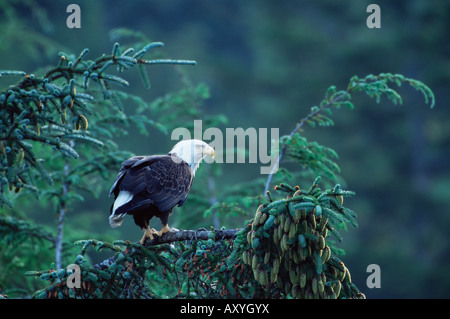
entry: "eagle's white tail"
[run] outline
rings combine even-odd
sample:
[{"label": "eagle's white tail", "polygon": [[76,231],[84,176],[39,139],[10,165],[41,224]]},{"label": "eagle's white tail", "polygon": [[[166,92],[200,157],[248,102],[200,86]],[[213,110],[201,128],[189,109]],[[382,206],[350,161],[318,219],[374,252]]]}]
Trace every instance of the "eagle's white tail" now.
[{"label": "eagle's white tail", "polygon": [[116,214],[116,210],[120,207],[129,202],[133,198],[133,194],[129,192],[125,191],[120,191],[113,205],[113,209],[109,218],[110,227],[115,228],[121,225],[123,220],[126,213]]}]

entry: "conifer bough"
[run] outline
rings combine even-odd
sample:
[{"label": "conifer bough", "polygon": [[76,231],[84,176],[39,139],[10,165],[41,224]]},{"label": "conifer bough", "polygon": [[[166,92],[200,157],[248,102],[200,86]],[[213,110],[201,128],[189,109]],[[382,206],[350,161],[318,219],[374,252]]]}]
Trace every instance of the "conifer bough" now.
[{"label": "conifer bough", "polygon": [[[28,275],[49,281],[50,285],[34,294],[36,298],[234,298],[365,298],[364,294],[352,283],[349,270],[339,258],[339,250],[335,249],[329,237],[333,235],[340,241],[340,235],[336,229],[348,222],[356,226],[356,214],[343,206],[343,197],[354,196],[353,192],[343,189],[338,185],[330,189],[320,190],[318,177],[308,190],[284,184],[277,185],[277,190],[287,195],[277,200],[267,202],[259,206],[254,217],[242,229],[218,230],[183,230],[165,234],[152,241],[147,240],[144,245],[127,241],[117,241],[110,243],[92,239],[79,241],[74,244],[81,246],[80,254],[73,260],[80,268],[84,285],[79,289],[68,289],[66,283],[70,274],[64,269],[39,272],[29,272]],[[92,266],[85,257],[89,249],[113,251],[113,256]],[[150,282],[159,279],[173,288],[173,295],[160,296]]]},{"label": "conifer bough", "polygon": [[[110,243],[93,239],[76,241],[81,248],[72,263],[80,267],[82,284],[78,289],[69,288],[67,282],[71,274],[67,269],[58,267],[44,271],[31,271],[28,275],[48,282],[47,286],[33,294],[35,298],[307,298],[364,298],[364,294],[352,283],[349,270],[339,258],[340,250],[334,246],[333,238],[343,240],[339,232],[347,223],[357,227],[356,214],[344,206],[344,197],[355,195],[337,185],[331,189],[321,190],[317,178],[310,188],[293,187],[285,183],[276,186],[274,190],[284,193],[278,200],[267,190],[268,199],[259,206],[253,218],[240,229],[207,231],[203,230],[168,233],[152,241],[147,240],[144,245],[121,240]],[[102,102],[111,100],[118,110],[122,110],[119,96],[111,85],[128,86],[128,81],[110,72],[114,67],[119,72],[137,66],[146,87],[150,86],[144,65],[159,63],[195,64],[191,61],[158,59],[144,61],[143,56],[149,50],[163,44],[157,41],[138,50],[130,48],[122,52],[119,45],[115,44],[111,54],[102,56],[92,61],[84,60],[89,50],[84,50],[77,58],[61,53],[58,65],[41,78],[18,71],[1,71],[0,75],[26,76],[19,84],[0,94],[0,146],[2,191],[5,184],[17,191],[30,185],[27,180],[31,167],[50,180],[31,147],[36,143],[51,146],[62,154],[75,158],[79,155],[69,141],[89,142],[100,146],[102,142],[88,134],[96,125],[89,125],[89,118],[93,115],[92,102],[100,100],[92,93],[96,88],[102,95]],[[401,97],[387,85],[390,81],[399,84],[406,82],[422,92],[433,107],[434,99],[431,90],[420,82],[397,75],[382,74],[361,79],[353,76],[346,91],[338,91],[331,86],[321,104],[315,107],[284,140],[285,144],[280,157],[286,154],[292,159],[305,160],[305,164],[316,166],[318,171],[332,174],[336,168],[329,158],[334,156],[332,151],[305,140],[297,133],[305,122],[311,125],[333,125],[332,120],[323,114],[341,106],[352,107],[350,92],[361,91],[378,100],[384,94],[396,103],[401,103]],[[87,252],[93,248],[97,251],[108,250],[114,255],[99,264],[91,265]],[[151,284],[170,285],[169,293]],[[314,156],[305,158],[299,150],[300,146]],[[16,223],[7,220],[2,227],[7,228]],[[22,226],[23,231],[35,231]]]},{"label": "conifer bough", "polygon": [[[144,59],[144,55],[154,48],[163,46],[162,42],[153,42],[136,51],[133,47],[123,51],[119,44],[115,42],[111,54],[104,54],[94,60],[85,60],[90,50],[84,49],[77,57],[60,52],[57,65],[45,73],[42,77],[15,70],[1,70],[0,76],[24,76],[19,83],[0,93],[0,201],[11,205],[4,195],[5,187],[17,192],[24,188],[37,192],[33,184],[34,176],[38,175],[51,183],[52,179],[46,171],[33,147],[35,143],[50,146],[52,150],[57,151],[70,158],[78,158],[79,154],[69,141],[74,140],[102,145],[102,141],[89,136],[89,116],[94,113],[93,102],[100,100],[111,100],[118,109],[122,110],[122,104],[118,95],[112,85],[129,86],[128,81],[112,72],[120,72],[137,66],[145,86],[150,87],[149,78],[143,65],[165,64],[196,65],[195,61],[188,60],[156,59]],[[96,90],[102,92],[102,98],[91,94]]]},{"label": "conifer bough", "polygon": [[[331,126],[335,124],[330,117],[333,109],[338,109],[342,107],[353,109],[354,105],[351,101],[351,93],[364,92],[371,98],[375,98],[377,103],[380,103],[381,97],[384,95],[395,104],[402,104],[402,98],[399,93],[389,86],[393,82],[399,87],[405,83],[422,93],[425,99],[425,104],[430,104],[430,108],[434,108],[435,100],[434,94],[430,88],[420,81],[406,77],[400,74],[382,73],[378,75],[368,75],[362,79],[357,76],[353,76],[348,83],[346,90],[337,91],[335,86],[329,87],[325,94],[324,98],[318,106],[312,106],[309,114],[300,120],[294,129],[288,135],[281,138],[283,147],[279,154],[277,161],[267,179],[266,186],[264,192],[266,194],[270,187],[272,179],[280,164],[283,157],[287,154],[290,159],[301,163],[305,161],[300,157],[296,157],[289,154],[289,150],[292,149],[295,155],[299,149],[294,146],[301,137],[297,134],[306,123],[314,127],[317,125],[324,126]],[[321,165],[333,178],[334,176],[333,172],[327,169],[326,165]]]}]

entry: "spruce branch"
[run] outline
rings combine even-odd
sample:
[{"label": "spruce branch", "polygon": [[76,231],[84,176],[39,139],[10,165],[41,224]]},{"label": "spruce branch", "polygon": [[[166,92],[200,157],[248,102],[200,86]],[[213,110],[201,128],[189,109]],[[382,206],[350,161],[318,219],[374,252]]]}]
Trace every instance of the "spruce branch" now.
[{"label": "spruce branch", "polygon": [[[246,222],[242,229],[214,230],[174,230],[152,240],[147,240],[144,245],[120,240],[109,243],[93,239],[76,241],[75,245],[83,246],[75,260],[82,273],[82,287],[78,289],[68,289],[66,283],[70,274],[64,269],[28,272],[29,276],[39,276],[41,280],[49,280],[51,285],[35,293],[35,298],[231,298],[365,298],[364,294],[352,283],[350,272],[339,257],[339,251],[329,239],[329,233],[341,238],[335,228],[341,228],[345,222],[357,227],[356,214],[343,206],[344,197],[354,196],[354,192],[342,189],[338,184],[322,191],[318,185],[320,178],[316,178],[309,190],[283,183],[276,186],[275,190],[286,194],[279,199],[261,204],[257,209],[253,219]],[[115,255],[92,266],[85,256],[91,247],[98,251],[105,249],[112,251]],[[171,286],[171,293],[154,291],[153,283],[159,284],[160,280]]]},{"label": "spruce branch", "polygon": [[[123,51],[119,43],[115,43],[111,54],[104,54],[93,60],[87,60],[88,49],[83,50],[77,57],[61,52],[56,66],[50,69],[42,76],[38,76],[15,70],[0,70],[0,76],[23,76],[20,82],[4,91],[0,91],[0,177],[2,181],[0,185],[0,195],[6,187],[18,193],[26,184],[28,189],[32,189],[35,175],[49,181],[48,175],[39,161],[33,146],[37,144],[48,146],[65,157],[78,159],[81,155],[71,144],[71,140],[77,140],[77,146],[86,142],[102,148],[106,141],[99,138],[111,134],[112,128],[89,127],[89,120],[99,121],[101,117],[93,105],[100,103],[104,105],[115,105],[121,112],[124,108],[118,91],[113,89],[113,84],[126,87],[130,85],[123,77],[110,73],[115,67],[118,72],[137,67],[147,88],[151,87],[144,66],[158,64],[195,65],[196,61],[176,59],[144,59],[144,55],[154,48],[163,46],[162,42],[153,42],[146,45],[132,56],[129,56],[137,50],[130,48]],[[122,115],[125,121],[132,121],[141,127],[149,124],[157,126],[154,122],[143,118],[128,118]],[[21,174],[25,165],[29,174]],[[0,196],[0,201],[4,202],[4,196]],[[90,136],[90,132],[98,133]]]},{"label": "spruce branch", "polygon": [[[54,235],[45,230],[40,226],[33,225],[27,221],[21,220],[11,216],[0,216],[0,233],[2,240],[8,240],[8,238],[16,239],[20,241],[24,239],[35,238],[47,241],[55,245],[55,240]],[[13,237],[9,236],[14,233]]]},{"label": "spruce branch", "polygon": [[[178,230],[169,232],[164,234],[160,237],[156,236],[153,240],[147,238],[143,246],[148,249],[150,247],[163,244],[169,244],[177,242],[199,240],[206,240],[211,239],[216,240],[233,239],[239,231],[243,229],[231,229],[211,230],[209,231],[203,228],[195,230]],[[101,262],[94,265],[94,268],[99,269],[104,269],[109,267],[115,260],[117,256],[113,256]],[[136,244],[140,244],[137,241]]]},{"label": "spruce branch", "polygon": [[147,239],[143,246],[150,246],[157,245],[165,243],[170,243],[178,241],[195,240],[206,240],[211,239],[215,240],[232,239],[240,229],[233,229],[207,230],[203,228],[195,230],[181,230],[173,231],[166,233],[160,237],[155,237],[153,240]]},{"label": "spruce branch", "polygon": [[286,152],[288,148],[289,144],[289,140],[302,128],[305,123],[309,123],[316,118],[319,114],[325,110],[330,108],[342,100],[348,98],[349,90],[348,88],[346,91],[341,92],[336,96],[329,101],[325,103],[321,103],[320,107],[313,107],[308,115],[302,119],[300,121],[287,137],[287,141],[284,144],[282,150],[281,150],[276,162],[271,171],[268,177],[264,191],[265,196],[268,197],[267,193],[269,190],[272,179],[281,162],[281,160]]},{"label": "spruce branch", "polygon": [[338,109],[342,106],[353,109],[355,105],[350,101],[352,93],[359,92],[365,92],[370,98],[375,98],[377,103],[380,103],[380,99],[384,95],[395,104],[402,104],[402,97],[398,92],[389,86],[390,82],[400,86],[404,83],[406,83],[423,94],[426,104],[430,104],[430,108],[433,108],[435,104],[435,99],[433,91],[426,85],[420,81],[406,77],[400,74],[382,73],[378,75],[368,75],[363,78],[354,76],[350,79],[346,90],[336,91],[336,86],[332,86],[325,92],[325,97],[318,106],[313,106],[309,114],[302,119],[300,121],[287,137],[283,136],[285,142],[276,162],[271,171],[267,179],[264,193],[267,198],[272,179],[289,147],[290,140],[301,130],[305,123],[307,123],[314,127],[317,124],[323,126],[329,126],[334,124],[332,120],[323,113],[332,114],[332,109]]}]

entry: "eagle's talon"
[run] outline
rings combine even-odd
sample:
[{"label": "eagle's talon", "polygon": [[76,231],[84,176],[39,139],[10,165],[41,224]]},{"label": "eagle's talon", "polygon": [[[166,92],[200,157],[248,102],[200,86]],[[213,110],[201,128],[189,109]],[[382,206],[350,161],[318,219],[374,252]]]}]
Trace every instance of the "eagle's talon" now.
[{"label": "eagle's talon", "polygon": [[149,240],[154,240],[154,235],[158,233],[157,232],[155,229],[151,228],[151,229],[148,228],[144,230],[144,234],[140,241],[140,242],[143,246],[147,238],[151,239]]},{"label": "eagle's talon", "polygon": [[167,225],[164,225],[160,231],[155,231],[155,235],[156,235],[160,238],[166,233],[170,232],[171,231],[173,230]]}]

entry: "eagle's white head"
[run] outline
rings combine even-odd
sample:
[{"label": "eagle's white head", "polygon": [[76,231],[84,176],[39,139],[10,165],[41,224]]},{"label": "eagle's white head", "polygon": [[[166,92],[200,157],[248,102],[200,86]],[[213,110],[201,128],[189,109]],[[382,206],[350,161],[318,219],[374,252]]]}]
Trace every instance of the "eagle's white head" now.
[{"label": "eagle's white head", "polygon": [[200,162],[208,155],[212,156],[213,159],[215,155],[215,150],[206,143],[200,140],[196,139],[192,139],[188,140],[183,140],[179,142],[174,146],[170,152],[170,154],[175,155],[179,158],[186,162],[190,167],[192,171],[193,175],[195,175],[195,172],[199,166]]}]

